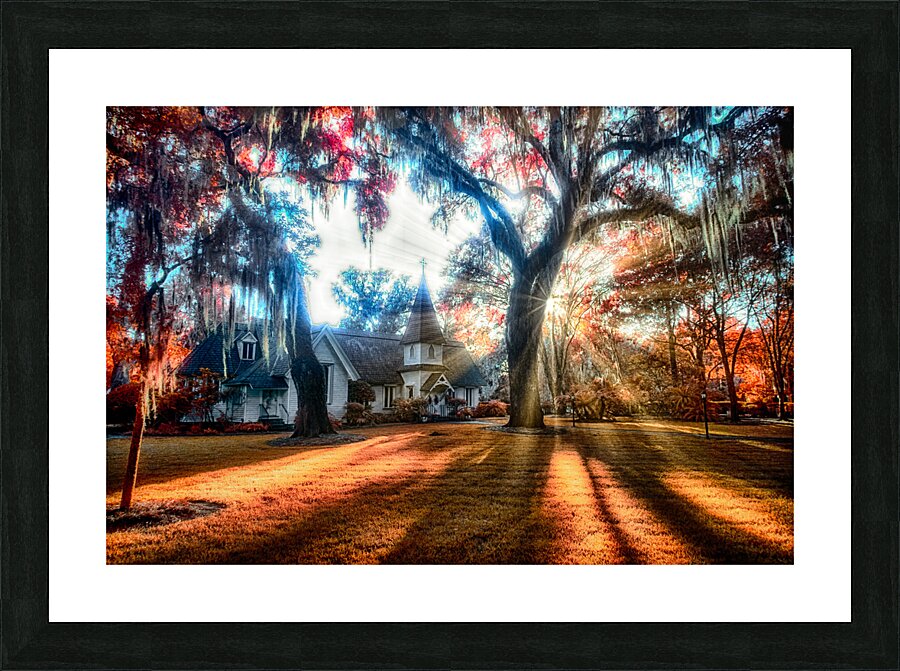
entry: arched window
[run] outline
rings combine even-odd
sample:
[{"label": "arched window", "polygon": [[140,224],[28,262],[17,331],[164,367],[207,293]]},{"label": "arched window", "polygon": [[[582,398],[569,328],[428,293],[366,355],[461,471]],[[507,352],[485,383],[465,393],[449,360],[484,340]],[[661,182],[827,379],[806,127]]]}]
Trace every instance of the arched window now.
[{"label": "arched window", "polygon": [[435,349],[433,345],[429,346],[428,354],[428,358],[430,359],[434,359],[435,357]]},{"label": "arched window", "polygon": [[414,347],[415,346],[411,345],[409,351],[409,356],[410,358],[414,358]]}]

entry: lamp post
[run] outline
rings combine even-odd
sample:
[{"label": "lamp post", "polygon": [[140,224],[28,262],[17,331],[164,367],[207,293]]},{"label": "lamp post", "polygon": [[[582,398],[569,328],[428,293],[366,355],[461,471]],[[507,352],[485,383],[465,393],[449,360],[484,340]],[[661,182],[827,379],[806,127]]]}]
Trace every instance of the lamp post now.
[{"label": "lamp post", "polygon": [[703,390],[700,395],[703,407],[704,422],[705,426],[705,431],[706,439],[709,440],[708,416],[707,411],[707,404],[706,402],[707,398],[707,394],[705,390]]}]

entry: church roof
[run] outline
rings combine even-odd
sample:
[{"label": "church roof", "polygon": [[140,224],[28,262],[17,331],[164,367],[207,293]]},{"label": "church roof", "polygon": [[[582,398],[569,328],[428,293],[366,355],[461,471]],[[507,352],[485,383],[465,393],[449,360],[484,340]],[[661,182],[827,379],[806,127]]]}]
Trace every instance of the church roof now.
[{"label": "church roof", "polygon": [[[400,336],[332,327],[331,331],[345,354],[359,374],[361,379],[373,385],[398,385],[403,383],[399,371],[403,364],[403,355],[400,343]],[[320,331],[323,326],[314,326],[312,330],[314,335]]]},{"label": "church roof", "polygon": [[401,340],[402,345],[421,342],[437,344],[444,344],[446,341],[439,323],[436,311],[430,296],[423,273],[419,287],[411,309],[409,320],[406,330]]},{"label": "church roof", "polygon": [[[372,385],[403,385],[403,379],[399,372],[410,369],[425,370],[439,375],[443,373],[454,388],[486,386],[487,382],[475,364],[463,342],[443,340],[443,364],[423,364],[415,366],[404,366],[402,337],[398,335],[329,327],[334,338],[362,379]],[[269,361],[264,360],[258,346],[255,360],[241,360],[236,343],[248,330],[258,337],[262,334],[257,325],[236,324],[230,346],[223,348],[224,327],[218,328],[192,350],[179,367],[178,374],[188,376],[197,375],[203,367],[228,377],[228,385],[247,385],[257,389],[284,389],[289,375],[289,362],[285,352],[278,352],[273,345]],[[325,326],[316,324],[311,330],[314,338]]]},{"label": "church roof", "polygon": [[[443,349],[443,365],[435,364],[427,364],[412,366],[403,366],[403,351],[400,335],[373,333],[365,331],[329,327],[346,355],[359,374],[361,379],[372,385],[402,385],[403,381],[399,372],[405,370],[422,369],[445,374],[450,384],[456,387],[470,387],[486,386],[487,382],[474,362],[464,343],[457,341],[445,341]],[[323,325],[316,325],[311,329],[314,336],[322,329]]]},{"label": "church roof", "polygon": [[234,332],[230,346],[223,349],[223,339],[226,335],[224,326],[220,326],[191,351],[178,367],[178,374],[184,376],[196,376],[205,368],[220,375],[228,377],[227,385],[248,385],[256,389],[287,389],[285,376],[289,374],[289,364],[286,353],[276,353],[270,339],[270,356],[267,362],[258,346],[253,360],[244,360],[239,357],[237,342],[250,331],[259,341],[260,327],[257,323],[250,326],[244,323],[236,323],[234,327]]}]

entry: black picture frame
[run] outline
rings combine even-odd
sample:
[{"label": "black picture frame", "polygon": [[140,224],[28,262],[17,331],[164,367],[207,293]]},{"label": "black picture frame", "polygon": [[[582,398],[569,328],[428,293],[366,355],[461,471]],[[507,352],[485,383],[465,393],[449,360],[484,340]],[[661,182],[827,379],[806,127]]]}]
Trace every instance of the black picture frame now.
[{"label": "black picture frame", "polygon": [[[3,2],[0,16],[2,47],[2,256],[0,260],[0,333],[2,337],[2,404],[0,410],[2,501],[2,669],[400,668],[664,668],[898,668],[898,154],[898,5],[892,2],[442,2]],[[250,48],[262,45],[271,48],[474,48],[850,48],[852,52],[852,623],[512,624],[84,623],[48,623],[48,477],[47,380],[64,378],[65,372],[48,370],[48,49],[53,48]]]}]

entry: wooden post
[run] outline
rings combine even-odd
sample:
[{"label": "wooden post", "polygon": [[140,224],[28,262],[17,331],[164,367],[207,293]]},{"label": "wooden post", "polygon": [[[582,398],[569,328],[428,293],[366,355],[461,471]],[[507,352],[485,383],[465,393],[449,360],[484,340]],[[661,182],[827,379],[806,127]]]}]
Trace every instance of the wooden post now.
[{"label": "wooden post", "polygon": [[707,412],[707,394],[705,390],[701,392],[701,401],[703,405],[703,409],[706,439],[708,440],[709,438],[708,417]]}]

